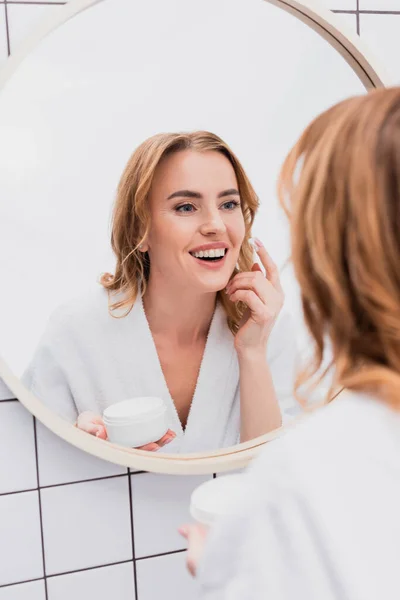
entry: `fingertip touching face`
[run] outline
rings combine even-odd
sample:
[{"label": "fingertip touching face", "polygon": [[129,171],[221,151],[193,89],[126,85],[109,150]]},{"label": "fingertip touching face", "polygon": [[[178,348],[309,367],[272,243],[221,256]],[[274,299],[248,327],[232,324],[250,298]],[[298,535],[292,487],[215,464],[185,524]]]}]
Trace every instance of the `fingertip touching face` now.
[{"label": "fingertip touching face", "polygon": [[241,245],[245,235],[245,226],[236,174],[228,158],[216,151],[203,151],[183,150],[165,157],[158,166],[153,180],[149,198],[151,221],[151,228],[146,243],[150,258],[151,270],[151,277],[162,277],[172,284],[181,287],[195,287],[200,292],[215,292],[224,288],[227,284],[237,262]]}]

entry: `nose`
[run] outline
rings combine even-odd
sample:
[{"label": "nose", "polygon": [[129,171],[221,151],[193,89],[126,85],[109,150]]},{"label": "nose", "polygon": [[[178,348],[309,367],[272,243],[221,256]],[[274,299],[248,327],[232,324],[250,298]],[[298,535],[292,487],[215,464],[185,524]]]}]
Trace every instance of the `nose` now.
[{"label": "nose", "polygon": [[226,226],[224,221],[222,215],[218,209],[208,212],[200,226],[200,230],[203,235],[220,235],[226,232]]}]

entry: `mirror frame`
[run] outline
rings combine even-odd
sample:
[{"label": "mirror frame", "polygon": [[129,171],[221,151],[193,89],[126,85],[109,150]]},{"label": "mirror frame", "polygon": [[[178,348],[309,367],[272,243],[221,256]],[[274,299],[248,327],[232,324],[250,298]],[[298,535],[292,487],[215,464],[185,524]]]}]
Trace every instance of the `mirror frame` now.
[{"label": "mirror frame", "polygon": [[[63,419],[41,402],[35,395],[31,393],[11,371],[4,360],[0,356],[0,377],[9,389],[27,410],[45,426],[62,439],[83,451],[110,462],[137,470],[157,473],[181,475],[194,474],[208,474],[243,468],[258,455],[264,445],[278,437],[297,423],[311,410],[315,410],[318,406],[313,407],[287,425],[250,441],[212,452],[186,454],[188,455],[150,453],[145,451],[130,449],[103,441],[80,430]],[[263,0],[292,15],[314,30],[341,55],[359,78],[366,90],[391,85],[390,80],[384,69],[357,35],[341,23],[339,18],[317,0]],[[0,92],[16,71],[19,65],[44,37],[67,21],[83,11],[104,0],[70,0],[56,15],[42,22],[7,61],[0,71]]]}]

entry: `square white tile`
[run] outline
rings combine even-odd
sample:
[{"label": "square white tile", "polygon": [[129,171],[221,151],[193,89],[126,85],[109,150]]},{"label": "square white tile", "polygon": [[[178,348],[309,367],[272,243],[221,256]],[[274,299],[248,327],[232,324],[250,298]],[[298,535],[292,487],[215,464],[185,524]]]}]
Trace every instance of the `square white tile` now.
[{"label": "square white tile", "polygon": [[39,477],[40,487],[58,484],[91,479],[126,473],[127,469],[96,457],[84,452],[61,439],[41,424],[37,423],[38,454],[39,464]]},{"label": "square white tile", "polygon": [[13,4],[7,5],[10,46],[11,53],[15,52],[18,47],[25,38],[34,31],[41,21],[48,19],[58,11],[62,10],[62,6],[54,4]]},{"label": "square white tile", "polygon": [[132,553],[128,476],[114,478],[42,489],[41,491],[46,570],[47,575],[67,572],[132,559]]},{"label": "square white tile", "polygon": [[395,85],[400,83],[400,64],[399,60],[400,52],[400,15],[390,15],[360,14],[360,29],[361,39],[367,42],[370,48],[387,72],[389,77],[391,78],[390,85]]},{"label": "square white tile", "polygon": [[[1,378],[0,381],[0,401],[3,400],[14,399],[14,395],[5,384]],[[2,43],[5,39],[2,39],[2,21],[0,17],[0,59],[1,61]],[[1,10],[2,12],[3,8],[0,4],[0,16],[1,14]],[[7,56],[7,49],[5,49],[5,59]],[[7,46],[4,47],[7,48]]]},{"label": "square white tile", "polygon": [[195,488],[205,481],[209,480],[212,476],[174,476],[145,473],[131,476],[134,531],[135,541],[135,558],[153,555],[186,548],[186,542],[180,535],[177,530],[180,525],[192,520],[189,514],[190,495]]},{"label": "square white tile", "polygon": [[400,0],[359,0],[360,7],[359,5],[360,10],[369,10],[390,11],[400,11]]},{"label": "square white tile", "polygon": [[0,600],[46,600],[45,591],[44,580],[36,581],[22,584],[18,584],[7,587],[0,588]]},{"label": "square white tile", "polygon": [[357,34],[357,18],[355,14],[344,13],[340,13],[336,15],[344,24],[346,26],[354,33]]},{"label": "square white tile", "polygon": [[90,570],[59,576],[52,577],[47,579],[48,593],[48,600],[87,600],[91,599],[100,600],[108,600],[112,599],[121,600],[134,600],[135,596],[135,592],[133,568],[133,562]]},{"label": "square white tile", "polygon": [[196,580],[191,577],[186,568],[186,552],[180,553],[136,561],[138,600],[158,600],[161,598],[164,600],[196,600],[199,596],[199,588]]},{"label": "square white tile", "polygon": [[18,402],[0,402],[0,494],[4,493],[31,489],[37,487],[36,461],[34,435],[34,423],[32,415]]},{"label": "square white tile", "polygon": [[0,586],[11,583],[16,583],[45,576],[43,570],[38,493],[37,491],[0,496],[0,566]]}]

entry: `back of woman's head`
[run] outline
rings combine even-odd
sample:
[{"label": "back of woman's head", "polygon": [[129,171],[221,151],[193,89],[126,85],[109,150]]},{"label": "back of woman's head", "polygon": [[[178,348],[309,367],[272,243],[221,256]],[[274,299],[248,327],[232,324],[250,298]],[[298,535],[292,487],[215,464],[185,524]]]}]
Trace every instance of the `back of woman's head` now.
[{"label": "back of woman's head", "polygon": [[400,88],[374,90],[367,95],[346,100],[326,111],[309,125],[286,159],[282,169],[279,185],[280,199],[290,216],[293,265],[300,285],[305,321],[316,343],[315,361],[299,383],[320,371],[328,337],[333,357],[335,384],[351,389],[381,393],[391,404],[400,406]]}]

